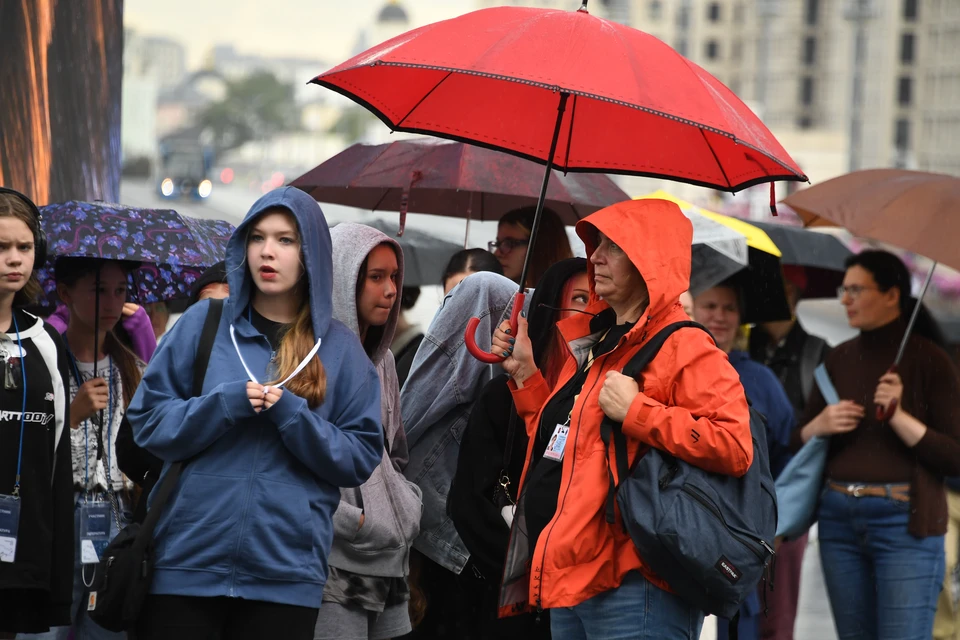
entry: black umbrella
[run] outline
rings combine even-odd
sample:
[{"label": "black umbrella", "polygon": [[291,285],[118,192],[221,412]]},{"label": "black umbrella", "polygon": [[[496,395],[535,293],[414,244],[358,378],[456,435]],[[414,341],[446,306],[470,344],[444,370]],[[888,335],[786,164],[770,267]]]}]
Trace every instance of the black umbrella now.
[{"label": "black umbrella", "polygon": [[852,253],[841,241],[831,235],[800,228],[750,220],[750,224],[763,230],[780,250],[782,264],[803,267],[807,277],[807,286],[803,294],[805,298],[834,298],[838,287],[842,282],[845,270],[845,261]]}]

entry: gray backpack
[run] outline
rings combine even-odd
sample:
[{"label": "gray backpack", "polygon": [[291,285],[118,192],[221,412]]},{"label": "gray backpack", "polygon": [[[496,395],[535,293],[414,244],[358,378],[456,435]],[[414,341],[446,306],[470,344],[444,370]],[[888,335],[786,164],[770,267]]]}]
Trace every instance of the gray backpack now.
[{"label": "gray backpack", "polygon": [[[773,543],[777,527],[777,506],[773,480],[769,468],[765,421],[761,414],[750,407],[750,419],[754,456],[748,472],[739,478],[704,471],[661,450],[651,449],[628,470],[625,438],[620,425],[605,417],[601,427],[601,436],[606,446],[613,440],[619,486],[615,485],[611,462],[608,458],[610,485],[605,517],[610,524],[615,522],[614,499],[619,507],[623,523],[645,563],[669,584],[672,590],[700,610],[733,620],[745,598],[756,589],[774,555]],[[691,322],[679,322],[666,327],[645,344],[623,369],[623,374],[639,379],[643,370],[656,356],[666,339],[675,331],[688,327],[706,331],[701,325]]]}]

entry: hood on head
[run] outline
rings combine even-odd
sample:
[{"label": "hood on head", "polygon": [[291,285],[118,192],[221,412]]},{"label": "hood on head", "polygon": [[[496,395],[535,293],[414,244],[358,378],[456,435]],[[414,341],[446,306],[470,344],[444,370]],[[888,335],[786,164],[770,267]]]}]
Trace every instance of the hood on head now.
[{"label": "hood on head", "polygon": [[675,203],[661,199],[642,199],[620,202],[598,211],[577,223],[576,230],[586,248],[591,299],[596,301],[594,265],[588,260],[597,247],[597,232],[601,232],[622,248],[645,281],[650,299],[647,314],[652,317],[678,303],[679,295],[689,288],[692,251],[692,224]]},{"label": "hood on head", "polygon": [[246,261],[247,236],[252,222],[267,210],[278,208],[290,212],[296,220],[301,241],[302,258],[308,283],[308,291],[315,339],[321,339],[325,334],[332,316],[332,258],[330,232],[325,217],[317,202],[303,191],[292,187],[282,187],[266,193],[254,203],[229,240],[226,251],[227,280],[230,290],[229,304],[225,310],[231,323],[235,322],[245,311],[250,302],[253,284]]},{"label": "hood on head", "polygon": [[337,225],[330,231],[333,249],[333,316],[356,334],[360,335],[357,304],[357,282],[361,266],[373,249],[381,244],[389,244],[396,252],[399,271],[397,283],[397,294],[387,322],[383,329],[379,343],[370,354],[373,362],[378,364],[389,347],[395,334],[400,312],[400,294],[402,290],[404,265],[402,249],[397,241],[377,229],[361,224],[345,222]]}]

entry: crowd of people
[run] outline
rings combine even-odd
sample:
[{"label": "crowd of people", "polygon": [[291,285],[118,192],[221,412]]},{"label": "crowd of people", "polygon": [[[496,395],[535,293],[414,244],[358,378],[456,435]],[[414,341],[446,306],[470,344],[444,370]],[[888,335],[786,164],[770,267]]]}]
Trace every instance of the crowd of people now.
[{"label": "crowd of people", "polygon": [[[256,200],[227,244],[226,257],[195,282],[187,310],[167,332],[167,311],[133,304],[127,276],[136,263],[86,258],[54,258],[58,307],[44,319],[33,313],[42,293],[35,273],[46,260],[39,213],[29,198],[8,190],[0,193],[0,398],[0,638],[191,640],[222,638],[361,639],[398,638],[699,638],[705,615],[655,572],[622,525],[606,518],[611,454],[600,435],[603,420],[621,422],[630,464],[654,448],[705,471],[744,476],[755,460],[750,406],[764,416],[769,471],[775,478],[811,437],[829,437],[829,453],[819,498],[819,550],[839,638],[903,639],[960,637],[949,573],[957,563],[960,459],[960,380],[941,334],[925,310],[897,371],[889,370],[913,305],[909,271],[894,254],[871,249],[850,258],[839,294],[857,337],[834,348],[805,332],[794,316],[807,283],[803,268],[783,268],[792,319],[754,325],[747,312],[750,289],[741,277],[690,293],[692,225],[675,204],[657,198],[623,202],[597,212],[576,224],[588,257],[575,259],[560,218],[547,208],[532,247],[533,207],[504,215],[489,251],[470,249],[454,254],[443,274],[444,301],[425,330],[405,320],[420,291],[403,285],[404,255],[397,241],[365,225],[343,223],[330,230],[318,204],[303,191],[285,186]],[[184,465],[154,532],[152,585],[133,630],[106,631],[89,616],[97,595],[90,590],[103,547],[92,542],[90,525],[105,514],[106,541],[147,514],[155,488],[178,461]],[[736,623],[740,638],[793,639],[807,535],[776,541],[775,572],[743,601]],[[621,374],[625,364],[661,329],[690,318],[709,330],[676,330],[638,380]],[[467,354],[463,333],[470,318],[479,318],[478,344],[503,362],[490,366]],[[534,292],[514,328],[506,320],[529,252],[526,286]],[[830,405],[813,378],[822,363],[842,400]],[[214,341],[201,344],[207,315],[222,307]],[[205,375],[195,380],[194,364],[203,349],[211,354]]]}]

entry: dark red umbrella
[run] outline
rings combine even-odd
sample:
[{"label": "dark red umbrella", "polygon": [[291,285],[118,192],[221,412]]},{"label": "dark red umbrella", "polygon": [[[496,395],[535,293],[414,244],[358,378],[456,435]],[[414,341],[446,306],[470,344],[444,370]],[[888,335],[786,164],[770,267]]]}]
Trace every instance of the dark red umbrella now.
[{"label": "dark red umbrella", "polygon": [[[621,173],[665,178],[730,191],[773,180],[806,180],[805,176],[756,115],[724,85],[657,38],[622,25],[590,16],[584,3],[577,12],[515,7],[488,8],[416,29],[381,44],[318,76],[314,82],[343,94],[374,112],[392,129],[434,135],[497,149],[568,171]],[[526,262],[534,252],[539,216],[550,176],[545,173]],[[522,283],[510,319],[514,323],[523,299]],[[475,347],[472,334],[467,346]]]},{"label": "dark red umbrella", "polygon": [[[403,201],[411,212],[458,217],[479,221],[496,220],[513,208],[537,205],[537,197],[543,178],[542,166],[520,158],[476,146],[434,139],[414,139],[379,145],[355,144],[296,179],[290,184],[303,190],[319,201],[378,211],[403,211]],[[600,209],[630,197],[604,174],[563,174],[555,170],[550,180],[546,196],[546,206],[552,208],[568,226]]]}]

